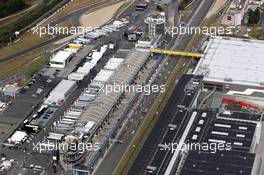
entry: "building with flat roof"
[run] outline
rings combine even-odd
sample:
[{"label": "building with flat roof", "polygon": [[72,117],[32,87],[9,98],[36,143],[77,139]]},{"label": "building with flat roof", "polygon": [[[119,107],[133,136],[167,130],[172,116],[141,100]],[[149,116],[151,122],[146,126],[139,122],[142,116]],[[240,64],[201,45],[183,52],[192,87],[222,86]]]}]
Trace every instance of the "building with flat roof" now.
[{"label": "building with flat roof", "polygon": [[190,149],[186,152],[181,154],[181,161],[178,165],[177,172],[182,175],[195,174],[201,174],[205,175],[218,174],[218,175],[229,174],[239,175],[240,174],[259,174],[261,161],[259,156],[255,154],[257,145],[259,144],[261,129],[260,125],[256,123],[260,116],[254,116],[249,113],[236,113],[230,114],[216,113],[213,111],[196,109],[192,112],[198,112],[192,126],[188,134],[187,141],[190,143],[224,143],[225,145],[230,144],[230,149],[223,149],[219,147],[216,152],[212,152],[212,147],[208,150],[201,148],[197,150],[193,149]]},{"label": "building with flat roof", "polygon": [[259,119],[258,115],[253,117],[253,114],[235,112],[230,114],[221,112],[220,113],[216,113],[212,111],[208,110],[203,110],[197,109],[199,110],[194,110],[197,114],[192,126],[189,132],[187,139],[190,143],[221,143],[230,144],[231,149],[232,151],[247,152],[254,153],[256,150],[256,146],[259,142],[261,133],[261,128]]},{"label": "building with flat roof", "polygon": [[15,131],[11,137],[9,139],[8,137],[8,141],[7,139],[8,143],[16,145],[22,144],[26,139],[27,137],[27,133],[25,132],[19,131]]},{"label": "building with flat roof", "polygon": [[222,24],[230,26],[239,26],[241,25],[245,15],[248,9],[249,0],[232,0],[228,9],[224,17],[223,16]]},{"label": "building with flat roof", "polygon": [[203,79],[205,87],[209,88],[216,85],[218,90],[223,90],[227,91],[231,90],[236,91],[244,91],[248,89],[253,89],[264,90],[264,75],[263,73],[264,61],[263,57],[264,53],[264,41],[257,40],[226,37],[217,36],[211,38],[205,50],[205,57],[200,60],[193,74],[199,74],[204,75]]},{"label": "building with flat roof", "polygon": [[18,84],[7,84],[3,89],[3,94],[7,96],[13,97],[17,97],[15,96],[17,95],[20,88],[16,85]]},{"label": "building with flat roof", "polygon": [[69,51],[60,51],[56,53],[54,57],[51,58],[50,62],[50,66],[56,68],[64,68],[70,60],[71,57],[72,59],[73,53]]},{"label": "building with flat roof", "polygon": [[45,101],[45,104],[52,105],[59,105],[63,104],[63,103],[75,88],[77,87],[76,82],[77,81],[74,81],[63,79],[50,93],[48,97]]},{"label": "building with flat roof", "polygon": [[200,152],[196,151],[190,151],[184,163],[180,173],[182,175],[198,174],[201,175],[221,175],[230,174],[237,175],[242,174],[246,175],[255,174],[252,172],[254,172],[255,154],[241,152],[231,151],[225,151],[214,153],[202,152],[201,150]]},{"label": "building with flat roof", "polygon": [[249,8],[254,10],[264,4],[264,0],[249,0]]}]

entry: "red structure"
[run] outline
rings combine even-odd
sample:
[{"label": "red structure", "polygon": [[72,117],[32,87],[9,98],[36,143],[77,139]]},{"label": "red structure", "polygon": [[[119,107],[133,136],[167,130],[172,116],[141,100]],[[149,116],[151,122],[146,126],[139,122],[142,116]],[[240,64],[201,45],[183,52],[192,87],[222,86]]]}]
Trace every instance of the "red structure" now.
[{"label": "red structure", "polygon": [[223,103],[230,104],[238,104],[242,107],[244,107],[258,109],[258,107],[250,104],[248,103],[247,103],[233,99],[224,98],[223,101]]}]

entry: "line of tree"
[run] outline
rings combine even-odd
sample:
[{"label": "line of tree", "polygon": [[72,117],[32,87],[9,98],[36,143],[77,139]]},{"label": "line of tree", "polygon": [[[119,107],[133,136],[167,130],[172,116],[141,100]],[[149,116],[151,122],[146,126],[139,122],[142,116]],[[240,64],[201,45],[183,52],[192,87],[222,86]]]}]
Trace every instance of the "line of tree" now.
[{"label": "line of tree", "polygon": [[249,25],[253,25],[258,24],[258,23],[260,19],[260,13],[259,9],[254,10],[254,11],[251,9],[249,9],[247,15],[248,13],[248,23]]},{"label": "line of tree", "polygon": [[6,43],[10,41],[11,40],[9,39],[14,40],[15,36],[14,32],[20,30],[34,22],[36,20],[51,9],[61,2],[63,0],[44,0],[44,2],[37,7],[34,11],[30,12],[30,16],[29,14],[27,14],[23,16],[13,23],[6,26],[0,26],[0,47],[6,45]]},{"label": "line of tree", "polygon": [[12,14],[23,9],[27,7],[27,6],[23,0],[0,0],[0,18],[2,18]]}]

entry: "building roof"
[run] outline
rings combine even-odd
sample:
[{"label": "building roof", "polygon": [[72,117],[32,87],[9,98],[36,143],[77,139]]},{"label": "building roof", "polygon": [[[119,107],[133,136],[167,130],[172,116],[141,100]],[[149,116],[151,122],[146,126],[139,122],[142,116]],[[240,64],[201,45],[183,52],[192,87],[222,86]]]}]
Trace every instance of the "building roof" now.
[{"label": "building roof", "polygon": [[119,26],[123,24],[123,22],[117,20],[113,22],[114,27],[115,26]]},{"label": "building roof", "polygon": [[104,70],[104,69],[100,71],[94,79],[96,81],[102,82],[106,82],[111,76],[114,72],[115,71],[108,70]]},{"label": "building roof", "polygon": [[65,97],[68,92],[72,89],[76,82],[74,81],[63,79],[51,92],[45,103],[49,104],[54,103],[56,103],[62,100],[64,100]]},{"label": "building roof", "polygon": [[239,121],[245,121],[253,123],[260,122],[261,120],[261,115],[257,114],[252,114],[241,112],[233,112],[229,114],[223,113],[225,112],[220,112],[218,115],[218,117],[221,117],[227,119]]},{"label": "building roof", "polygon": [[64,135],[64,134],[57,133],[51,132],[50,131],[47,137],[47,139],[54,140],[60,140],[58,141],[62,140],[62,139]]},{"label": "building roof", "polygon": [[198,151],[190,151],[187,157],[182,169],[180,173],[182,175],[196,174],[197,175],[213,175],[211,174],[218,175],[230,174],[234,175],[247,174],[251,174],[252,168],[254,164],[255,156],[255,154],[241,152],[231,151],[224,151],[213,153]]},{"label": "building roof", "polygon": [[[105,69],[101,70],[90,84],[90,87],[99,87],[101,88],[107,81],[110,82],[120,83],[127,84],[131,83],[136,72],[138,72],[140,68],[144,63],[147,59],[149,55],[149,52],[138,51],[136,50],[132,50],[127,56],[123,63],[119,67],[116,71],[106,70]],[[85,111],[82,115],[79,121],[81,123],[86,123],[89,121],[93,121],[98,124],[104,117],[106,117],[109,112],[116,103],[116,102],[120,97],[122,93],[123,92],[112,91],[107,94],[106,93],[102,91],[102,92],[98,93],[95,100]]]},{"label": "building roof", "polygon": [[70,80],[73,80],[78,81],[83,80],[85,76],[85,74],[83,74],[74,72],[72,73],[68,76],[69,81]]},{"label": "building roof", "polygon": [[[244,152],[249,152],[251,148],[255,132],[256,127],[256,123],[252,123],[235,120],[228,120],[224,119],[216,118],[216,114],[212,111],[202,110],[197,109],[198,115],[194,122],[192,127],[189,133],[188,139],[192,142],[207,143],[227,143],[231,144],[231,149],[234,150]],[[251,116],[251,114],[242,113],[245,116]],[[236,113],[237,115],[240,113]],[[192,136],[196,135],[196,137]]]},{"label": "building roof", "polygon": [[9,142],[15,143],[16,144],[22,142],[25,137],[27,137],[27,134],[25,132],[19,131],[15,131],[15,132],[11,137],[9,140]]},{"label": "building roof", "polygon": [[72,55],[72,52],[66,51],[61,51],[57,52],[55,56],[50,60],[53,62],[63,62],[67,59]]},{"label": "building roof", "polygon": [[119,58],[110,58],[108,62],[107,63],[104,68],[108,70],[116,70],[124,60],[125,59]]},{"label": "building roof", "polygon": [[67,80],[63,79],[54,89],[52,92],[53,93],[58,93],[62,94],[74,85],[75,85],[76,82],[75,81]]},{"label": "building roof", "polygon": [[[219,142],[227,144],[227,143],[231,144],[231,150],[217,150],[216,152],[212,152],[212,150],[207,150],[203,149],[197,150],[189,150],[187,156],[184,161],[180,174],[183,175],[195,174],[208,175],[214,174],[218,175],[231,174],[235,175],[242,174],[251,174],[255,159],[255,153],[250,153],[254,140],[254,135],[256,128],[256,124],[234,120],[220,119],[216,117],[216,111],[195,109],[198,113],[198,114],[189,133],[187,140],[193,143],[219,143]],[[234,114],[237,115],[242,115],[250,120],[253,114],[239,113]],[[192,136],[196,135],[196,137]]]},{"label": "building roof", "polygon": [[241,9],[245,8],[246,4],[247,4],[247,0],[240,0],[238,1],[232,1],[230,6],[229,9],[230,10],[243,10]]},{"label": "building roof", "polygon": [[17,85],[13,84],[8,84],[4,87],[3,92],[6,93],[16,93],[19,89],[19,87]]},{"label": "building roof", "polygon": [[92,62],[86,62],[83,66],[78,68],[76,72],[77,73],[85,75],[88,75],[90,73],[91,69],[93,69],[95,67],[96,63],[95,62],[91,63]]},{"label": "building roof", "polygon": [[210,41],[205,51],[205,58],[201,59],[195,71],[195,74],[204,74],[204,80],[210,82],[229,83],[243,85],[254,86],[258,86],[264,87],[264,75],[263,73],[264,61],[263,57],[264,53],[264,41],[256,40],[245,39],[226,37],[222,37],[219,36],[215,37],[211,37]]}]

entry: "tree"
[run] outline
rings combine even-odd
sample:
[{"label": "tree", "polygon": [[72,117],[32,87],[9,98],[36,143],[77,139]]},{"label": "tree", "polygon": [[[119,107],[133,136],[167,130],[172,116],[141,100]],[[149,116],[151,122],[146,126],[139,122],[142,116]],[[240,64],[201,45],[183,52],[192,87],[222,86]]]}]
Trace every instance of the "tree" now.
[{"label": "tree", "polygon": [[254,11],[251,9],[249,9],[247,15],[248,13],[248,24],[253,25],[258,23],[260,19],[260,13],[259,9],[257,9]]},{"label": "tree", "polygon": [[0,18],[2,18],[6,16],[10,15],[25,8],[26,6],[25,2],[22,0],[0,0]]},{"label": "tree", "polygon": [[159,3],[156,8],[158,11],[163,12],[165,10],[163,8]]}]

